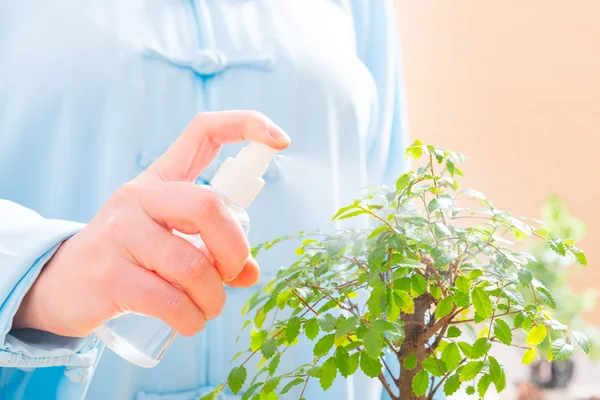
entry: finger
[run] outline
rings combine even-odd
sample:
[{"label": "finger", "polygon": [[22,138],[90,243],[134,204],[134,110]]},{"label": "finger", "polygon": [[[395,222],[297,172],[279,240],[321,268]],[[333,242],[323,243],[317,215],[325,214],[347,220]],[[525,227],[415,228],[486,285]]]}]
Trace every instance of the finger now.
[{"label": "finger", "polygon": [[242,142],[246,140],[261,142],[277,150],[282,150],[290,144],[290,137],[265,116],[259,113],[250,111],[227,111],[221,112],[201,113],[197,115],[171,147],[142,174],[142,179],[159,179],[167,181],[194,181],[215,157],[223,144],[229,143]]},{"label": "finger", "polygon": [[115,280],[116,288],[115,297],[121,308],[145,315],[159,318],[185,336],[191,336],[203,330],[205,326],[205,318],[202,312],[185,293],[152,272],[136,265],[130,265],[129,268],[123,268],[122,279]]},{"label": "finger", "polygon": [[257,263],[253,258],[249,258],[246,263],[244,267],[237,277],[231,281],[226,284],[232,287],[237,287],[241,288],[250,287],[257,283],[260,277],[260,269]]},{"label": "finger", "polygon": [[138,263],[148,269],[155,272],[165,280],[181,288],[202,312],[208,321],[221,315],[225,302],[225,292],[221,278],[218,272],[203,253],[186,240],[165,229],[150,219],[146,219],[138,228],[145,234],[130,237],[129,250]]},{"label": "finger", "polygon": [[174,229],[183,233],[200,235],[213,260],[213,264],[225,282],[233,280],[241,271],[250,255],[250,249],[247,239],[239,222],[232,216],[227,207],[214,192],[206,188],[183,182],[165,182],[155,185],[145,185],[140,188],[139,200],[142,207],[149,217],[170,231]]}]

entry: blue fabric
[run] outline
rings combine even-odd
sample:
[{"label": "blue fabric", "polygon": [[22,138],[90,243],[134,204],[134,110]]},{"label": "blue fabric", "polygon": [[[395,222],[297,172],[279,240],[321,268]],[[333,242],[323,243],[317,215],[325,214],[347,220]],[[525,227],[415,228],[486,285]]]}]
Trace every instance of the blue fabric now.
[{"label": "blue fabric", "polygon": [[[194,338],[178,338],[159,366],[148,370],[130,365],[102,347],[94,337],[74,340],[36,331],[11,331],[12,318],[29,287],[62,241],[77,233],[119,186],[133,178],[163,153],[198,112],[247,108],[265,113],[292,136],[293,145],[272,166],[265,177],[267,184],[248,211],[252,222],[249,239],[254,244],[300,230],[328,229],[324,224],[337,209],[358,195],[360,189],[370,184],[389,183],[402,171],[406,129],[404,94],[392,0],[218,0],[126,0],[23,0],[0,2],[0,199],[0,247],[0,390],[6,399],[192,399],[226,380],[230,358],[248,342],[235,342],[244,320],[238,311],[256,288],[228,290],[228,302],[223,315]],[[314,381],[305,392],[305,398],[377,399],[381,389],[378,382],[359,375],[349,380],[338,378],[326,396]],[[291,250],[285,245],[259,257],[264,282],[290,260]],[[302,343],[282,360],[282,369],[310,360],[310,352]],[[227,146],[198,181],[207,182],[225,157],[238,153],[239,145]]]}]

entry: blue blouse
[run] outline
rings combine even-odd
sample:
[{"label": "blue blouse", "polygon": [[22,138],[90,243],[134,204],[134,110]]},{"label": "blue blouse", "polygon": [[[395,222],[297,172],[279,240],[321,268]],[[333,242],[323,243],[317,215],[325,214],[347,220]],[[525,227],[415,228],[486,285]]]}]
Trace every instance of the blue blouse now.
[{"label": "blue blouse", "polygon": [[[193,338],[179,337],[161,363],[155,369],[143,369],[129,364],[101,346],[95,337],[72,339],[37,331],[11,331],[12,320],[21,300],[60,243],[83,228],[116,188],[137,175],[162,154],[198,112],[208,110],[253,109],[266,114],[291,135],[293,145],[274,162],[266,175],[267,184],[249,210],[251,219],[250,242],[254,244],[293,232],[323,227],[337,209],[357,196],[361,187],[392,181],[402,171],[406,129],[404,92],[392,0],[43,0],[1,1],[0,6],[0,197],[0,260],[0,391],[5,399],[98,399],[181,400],[194,399],[226,380],[232,356],[247,345],[246,334],[236,343],[244,319],[239,310],[255,289],[227,289],[228,303],[221,317],[209,323],[205,331]],[[316,381],[305,391],[305,398],[372,399],[379,397],[379,382],[358,375],[348,380],[339,377],[325,396]],[[264,282],[294,254],[284,245],[259,257]],[[288,367],[311,360],[311,351],[302,343],[286,353]],[[207,182],[223,159],[238,152],[240,146],[228,146],[198,180]]]}]

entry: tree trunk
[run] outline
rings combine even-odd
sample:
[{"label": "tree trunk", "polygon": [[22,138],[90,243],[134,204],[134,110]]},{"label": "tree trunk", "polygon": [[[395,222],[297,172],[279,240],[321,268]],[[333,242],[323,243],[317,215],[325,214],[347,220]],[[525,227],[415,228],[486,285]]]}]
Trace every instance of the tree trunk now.
[{"label": "tree trunk", "polygon": [[[428,356],[425,344],[420,342],[428,328],[425,324],[425,314],[431,304],[429,296],[427,294],[414,299],[415,310],[414,314],[409,314],[403,313],[401,318],[405,323],[405,339],[397,355],[400,362],[400,376],[397,382],[397,386],[399,389],[401,400],[426,400],[428,396],[423,396],[419,397],[414,394],[412,387],[413,378],[422,370],[421,363]],[[404,360],[411,355],[416,356],[418,363],[414,369],[409,370],[404,367]]]}]

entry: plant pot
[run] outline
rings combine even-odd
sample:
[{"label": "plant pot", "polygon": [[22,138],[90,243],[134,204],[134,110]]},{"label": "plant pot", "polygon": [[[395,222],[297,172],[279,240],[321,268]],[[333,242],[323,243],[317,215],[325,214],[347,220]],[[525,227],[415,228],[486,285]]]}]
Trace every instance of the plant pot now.
[{"label": "plant pot", "polygon": [[531,381],[541,388],[548,389],[567,388],[571,383],[574,373],[574,362],[571,360],[563,360],[550,362],[544,361],[540,361],[531,366]]}]

